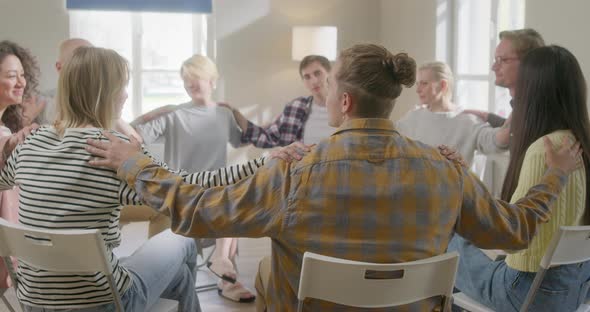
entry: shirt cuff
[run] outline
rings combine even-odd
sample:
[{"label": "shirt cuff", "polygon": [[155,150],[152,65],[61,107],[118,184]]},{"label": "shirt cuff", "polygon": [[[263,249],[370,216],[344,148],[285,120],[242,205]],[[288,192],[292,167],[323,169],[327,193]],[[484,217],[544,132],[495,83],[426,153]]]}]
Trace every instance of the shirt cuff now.
[{"label": "shirt cuff", "polygon": [[250,142],[250,138],[252,137],[255,130],[255,126],[252,122],[248,120],[247,127],[246,131],[242,131],[241,139],[241,143],[248,143]]},{"label": "shirt cuff", "polygon": [[146,167],[153,163],[151,159],[147,156],[141,153],[136,154],[125,161],[123,163],[119,168],[117,172],[117,176],[131,186],[133,186],[135,183],[137,175]]},{"label": "shirt cuff", "polygon": [[505,122],[506,120],[507,119],[493,113],[489,113],[487,122],[494,128],[498,128],[502,126]]},{"label": "shirt cuff", "polygon": [[566,184],[568,180],[568,174],[566,174],[563,170],[555,168],[551,168],[547,170],[545,174],[545,178],[548,182],[549,186],[555,190],[557,190],[556,194],[558,194],[561,190]]}]

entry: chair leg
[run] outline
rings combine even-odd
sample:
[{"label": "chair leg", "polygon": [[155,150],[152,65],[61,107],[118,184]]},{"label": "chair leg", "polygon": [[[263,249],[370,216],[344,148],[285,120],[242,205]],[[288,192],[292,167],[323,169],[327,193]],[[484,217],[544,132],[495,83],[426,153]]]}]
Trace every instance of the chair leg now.
[{"label": "chair leg", "polygon": [[527,312],[529,307],[531,304],[542,281],[547,270],[541,267],[535,276],[535,277],[532,284],[522,305],[519,311],[522,312]]},{"label": "chair leg", "polygon": [[125,311],[122,306],[122,303],[120,295],[116,284],[112,275],[106,275],[107,279],[113,295],[116,308],[117,312],[125,312]]},{"label": "chair leg", "polygon": [[0,295],[0,297],[5,306],[7,307],[10,312],[16,312],[10,303],[4,295]]},{"label": "chair leg", "polygon": [[[201,257],[203,257],[203,263],[197,265],[196,269],[201,272],[203,268],[207,269],[206,268],[207,263],[211,261],[210,260],[212,256],[215,251],[216,246],[212,244],[212,249],[210,253],[206,256],[205,257],[202,251],[204,249],[202,245],[199,243],[197,243],[199,251],[200,251]],[[215,290],[217,289],[217,283],[210,283],[212,284],[208,284],[197,286],[195,288],[196,292],[198,293],[206,291]],[[194,240],[197,241],[197,239]],[[204,247],[207,248],[209,247]]]},{"label": "chair leg", "polygon": [[302,312],[303,310],[303,302],[302,300],[298,300],[298,305],[297,312]]},{"label": "chair leg", "polygon": [[[6,267],[11,279],[13,284],[13,288],[15,291],[15,297],[18,288],[19,280],[18,282],[18,277],[16,272],[14,269],[12,261],[10,257],[2,257],[2,259]],[[22,303],[17,299],[17,300],[21,308],[21,311],[24,311],[24,307]],[[9,304],[6,305],[12,310],[10,311],[15,311],[13,310],[14,308]],[[4,302],[7,303],[6,299],[2,296]]]},{"label": "chair leg", "polygon": [[443,296],[442,295],[441,302],[441,310],[444,312],[450,312],[452,311],[452,307],[453,297]]}]

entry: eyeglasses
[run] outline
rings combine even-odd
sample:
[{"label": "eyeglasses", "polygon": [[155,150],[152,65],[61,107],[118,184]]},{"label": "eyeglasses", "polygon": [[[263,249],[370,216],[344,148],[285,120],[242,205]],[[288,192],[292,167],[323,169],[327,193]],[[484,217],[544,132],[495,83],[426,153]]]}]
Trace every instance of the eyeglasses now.
[{"label": "eyeglasses", "polygon": [[503,65],[507,64],[512,61],[519,60],[519,58],[517,57],[508,57],[496,56],[494,59],[494,65]]}]

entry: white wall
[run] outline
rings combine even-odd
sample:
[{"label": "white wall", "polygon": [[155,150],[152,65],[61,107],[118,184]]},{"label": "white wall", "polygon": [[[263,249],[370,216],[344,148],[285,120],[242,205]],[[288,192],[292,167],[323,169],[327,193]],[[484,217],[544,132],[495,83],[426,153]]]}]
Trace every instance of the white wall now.
[{"label": "white wall", "polygon": [[[298,75],[298,62],[291,59],[291,26],[332,25],[338,27],[338,48],[343,49],[360,42],[379,42],[379,19],[380,1],[372,0],[325,0],[321,1],[311,0],[273,0],[264,1],[256,0],[258,10],[247,9],[251,2],[240,0],[221,0],[214,2],[216,20],[224,25],[218,25],[217,61],[223,80],[224,100],[239,108],[253,121],[260,124],[271,122],[274,117],[281,112],[287,102],[296,97],[307,94]],[[242,148],[238,151],[251,157],[259,154],[260,150],[252,148],[246,149]],[[240,12],[239,21],[234,16],[235,12]],[[229,27],[226,23],[234,23],[239,25]],[[236,161],[232,153],[229,161]],[[243,16],[249,14],[250,18]]]},{"label": "white wall", "polygon": [[0,0],[0,40],[8,39],[16,42],[24,47],[29,48],[33,54],[37,57],[41,70],[40,87],[43,90],[55,88],[57,81],[57,74],[54,67],[58,52],[57,53],[58,44],[69,36],[69,20],[65,8],[65,0],[45,0],[41,1],[37,0]]},{"label": "white wall", "polygon": [[[380,40],[382,44],[392,52],[406,52],[416,60],[418,66],[423,63],[434,60],[436,55],[436,0],[381,0],[380,7]],[[391,118],[396,121],[419,102],[414,87],[409,89],[404,89],[401,96],[398,99]]]},{"label": "white wall", "polygon": [[[298,73],[298,61],[291,61],[291,27],[309,25],[333,25],[338,27],[338,48],[342,49],[360,42],[380,43],[380,0],[327,0],[323,1],[309,0],[292,1],[288,0],[214,0],[214,20],[218,21],[213,32],[217,34],[217,61],[222,77],[220,84],[220,98],[240,108],[257,123],[267,123],[280,113],[287,102],[297,96],[306,95]],[[41,90],[54,88],[58,76],[53,67],[57,56],[57,45],[69,36],[69,22],[64,0],[0,0],[0,39],[10,39],[30,49],[38,59],[41,70]],[[258,155],[262,152],[253,148],[230,152],[230,161],[241,159]]]},{"label": "white wall", "polygon": [[587,16],[590,11],[590,1],[580,0],[563,0],[559,1],[551,0],[530,0],[526,2],[525,15],[525,25],[535,29],[541,33],[547,44],[555,44],[563,46],[572,52],[576,57],[582,68],[586,80],[590,82],[590,41],[587,40],[586,33],[590,28],[590,21]]},{"label": "white wall", "polygon": [[[338,27],[339,37],[338,45],[340,49],[359,42],[374,42],[383,44],[392,51],[405,51],[415,58],[418,64],[435,59],[436,31],[436,0],[328,0],[324,1],[306,0],[299,1],[283,0],[214,0],[217,40],[217,60],[223,78],[220,88],[221,94],[220,98],[242,109],[255,121],[261,123],[270,122],[282,109],[285,103],[295,97],[306,93],[297,72],[298,62],[291,60],[291,27],[297,25],[334,25]],[[64,0],[0,0],[0,39],[11,39],[29,48],[38,59],[42,71],[41,88],[48,89],[54,87],[57,75],[53,67],[57,54],[57,44],[69,35],[69,23]],[[571,50],[579,60],[586,77],[590,80],[590,44],[579,35],[590,28],[590,20],[586,19],[585,13],[590,11],[590,2],[581,0],[529,0],[526,4],[526,26],[535,28],[541,32],[548,43],[560,44]],[[396,120],[417,103],[415,88],[404,90],[391,117]],[[260,153],[249,148],[247,156],[253,156]]]}]

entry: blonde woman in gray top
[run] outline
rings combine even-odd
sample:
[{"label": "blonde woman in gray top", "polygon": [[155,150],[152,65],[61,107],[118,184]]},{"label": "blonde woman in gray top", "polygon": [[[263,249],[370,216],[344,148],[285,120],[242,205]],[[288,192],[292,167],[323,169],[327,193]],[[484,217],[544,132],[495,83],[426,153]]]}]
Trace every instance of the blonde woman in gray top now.
[{"label": "blonde woman in gray top", "polygon": [[[235,147],[240,146],[241,130],[236,122],[232,113],[229,109],[217,105],[212,97],[219,75],[216,65],[206,56],[198,55],[193,55],[182,64],[180,74],[183,80],[185,89],[192,101],[178,105],[170,105],[146,114],[138,118],[132,125],[143,139],[145,144],[150,144],[160,139],[164,139],[164,161],[172,168],[181,168],[193,172],[224,167],[226,163],[228,142]],[[218,284],[219,294],[228,299],[239,302],[250,302],[256,299],[254,294],[237,281],[237,272],[233,264],[237,249],[237,238],[222,238],[216,240],[216,248],[209,265],[210,269],[221,278]]]},{"label": "blonde woman in gray top", "polygon": [[483,122],[473,115],[461,114],[463,109],[451,101],[454,81],[452,72],[447,64],[440,62],[431,62],[423,65],[417,71],[417,93],[423,106],[409,112],[396,124],[397,129],[401,134],[413,139],[421,141],[432,146],[446,145],[456,149],[462,156],[468,165],[472,164],[474,153],[477,150],[485,154],[500,152],[508,149],[509,135],[509,119],[503,127],[494,129],[487,123]]}]

